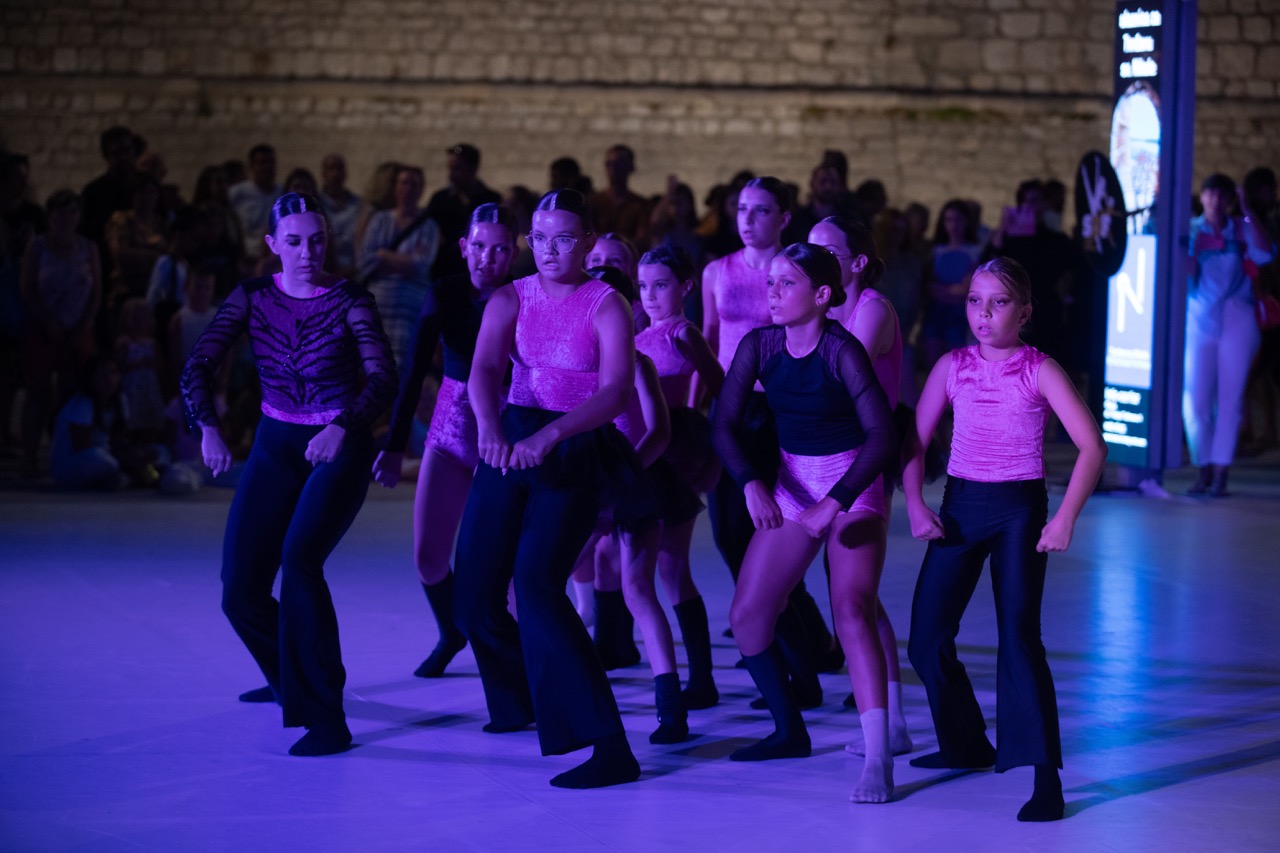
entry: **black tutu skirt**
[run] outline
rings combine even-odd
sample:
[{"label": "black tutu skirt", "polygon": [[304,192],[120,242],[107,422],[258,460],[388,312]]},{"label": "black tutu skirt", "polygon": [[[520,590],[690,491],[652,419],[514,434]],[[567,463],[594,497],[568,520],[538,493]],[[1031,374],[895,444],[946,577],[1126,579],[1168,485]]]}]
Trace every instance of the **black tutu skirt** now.
[{"label": "black tutu skirt", "polygon": [[673,470],[682,482],[697,494],[705,493],[713,489],[721,474],[721,462],[713,446],[710,420],[698,410],[688,407],[676,407],[670,411],[671,429],[671,440],[662,458]]},{"label": "black tutu skirt", "polygon": [[[617,519],[619,507],[625,507],[628,517],[659,518],[661,509],[653,483],[630,444],[612,422],[562,440],[545,456],[542,464],[530,472],[538,482],[553,489],[580,488],[587,484],[598,492],[602,510],[612,509]],[[509,404],[501,412],[503,433],[509,443],[514,444],[534,434],[563,415],[563,413]]]}]

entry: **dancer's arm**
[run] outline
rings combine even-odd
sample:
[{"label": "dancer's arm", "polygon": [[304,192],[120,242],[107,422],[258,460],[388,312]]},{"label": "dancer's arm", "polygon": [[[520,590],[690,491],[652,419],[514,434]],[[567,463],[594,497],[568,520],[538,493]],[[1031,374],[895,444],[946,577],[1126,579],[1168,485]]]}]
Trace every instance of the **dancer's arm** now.
[{"label": "dancer's arm", "polygon": [[759,330],[754,330],[745,336],[739,345],[712,413],[712,433],[713,443],[724,464],[725,468],[743,490],[748,510],[756,529],[774,529],[782,525],[781,512],[764,479],[764,473],[755,469],[741,446],[737,433],[749,397],[759,377]]},{"label": "dancer's arm", "polygon": [[502,432],[499,417],[501,384],[511,352],[519,310],[519,298],[513,286],[506,285],[495,292],[484,309],[468,384],[468,397],[477,420],[479,456],[487,465],[504,470],[510,466],[511,448]]},{"label": "dancer's arm", "polygon": [[1063,369],[1051,357],[1042,363],[1038,372],[1038,386],[1079,451],[1062,503],[1044,528],[1037,545],[1037,552],[1065,551],[1071,540],[1075,521],[1100,477],[1108,452],[1100,430],[1092,414]]},{"label": "dancer's arm", "polygon": [[[702,287],[703,317],[702,334],[711,353],[718,363],[720,320],[715,295],[716,285],[724,265],[723,260],[719,259],[708,264],[703,273]],[[700,369],[692,379],[688,405],[696,409],[700,408],[702,404],[715,396],[706,385]]]},{"label": "dancer's arm", "polygon": [[940,358],[929,374],[916,409],[916,429],[910,456],[903,468],[903,485],[913,537],[924,540],[940,538],[944,533],[940,518],[923,501],[924,460],[925,453],[947,404],[946,393],[946,383],[951,365],[951,354],[947,353]]},{"label": "dancer's arm", "polygon": [[658,374],[652,360],[647,356],[638,353],[634,374],[634,385],[640,406],[645,432],[635,447],[636,453],[644,467],[648,468],[665,452],[671,437],[671,430],[669,410],[663,394]]},{"label": "dancer's arm", "polygon": [[[724,371],[716,357],[715,353],[702,333],[692,324],[686,324],[675,334],[675,341],[678,351],[694,365],[695,379],[712,399],[718,396],[724,381]],[[673,405],[682,405],[687,401],[668,401]]]},{"label": "dancer's arm", "polygon": [[183,370],[180,383],[188,423],[191,429],[201,428],[202,458],[214,477],[230,469],[232,458],[231,452],[220,434],[220,423],[215,404],[214,376],[227,352],[247,329],[249,313],[248,295],[244,287],[240,286],[230,293],[213,319],[197,340]]}]

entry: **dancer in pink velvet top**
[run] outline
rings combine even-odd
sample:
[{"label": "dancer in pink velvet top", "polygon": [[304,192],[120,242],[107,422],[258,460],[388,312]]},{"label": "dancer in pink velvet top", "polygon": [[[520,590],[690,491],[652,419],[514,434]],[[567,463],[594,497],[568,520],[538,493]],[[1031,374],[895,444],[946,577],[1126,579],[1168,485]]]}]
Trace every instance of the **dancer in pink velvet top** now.
[{"label": "dancer in pink velvet top", "polygon": [[[609,285],[587,277],[582,266],[593,239],[586,229],[586,203],[579,192],[563,190],[544,195],[534,213],[528,238],[539,272],[498,290],[486,305],[467,387],[477,421],[480,460],[463,518],[455,564],[457,619],[476,656],[491,720],[484,729],[496,733],[519,730],[535,722],[542,753],[558,755],[592,746],[588,761],[551,779],[557,787],[590,788],[635,781],[641,772],[628,744],[614,696],[593,643],[564,589],[603,505],[640,483],[643,475],[632,449],[611,421],[622,411],[633,387],[635,356],[630,306]],[[509,359],[513,363],[510,393],[500,415],[500,385]],[[519,621],[517,625],[506,609],[507,587],[513,582]]]},{"label": "dancer in pink velvet top", "polygon": [[[1021,340],[1018,334],[1032,313],[1028,275],[1017,262],[999,257],[975,269],[964,304],[970,328],[978,343],[943,356],[931,370],[918,405],[915,451],[904,469],[904,488],[913,536],[930,541],[913,598],[909,657],[927,692],[940,751],[910,761],[913,766],[929,768],[980,768],[994,765],[998,773],[1026,764],[1035,766],[1033,795],[1017,814],[1020,821],[1051,821],[1063,817],[1064,804],[1058,770],[1063,765],[1056,696],[1039,627],[1048,552],[1064,551],[1070,543],[1076,519],[1101,474],[1107,451],[1096,423],[1060,365]],[[955,645],[961,619],[989,556],[999,636],[996,684],[998,749],[985,736],[986,723]],[[1043,458],[1044,431],[1050,414],[1056,415],[1079,450],[1061,506],[1049,517]],[[948,474],[941,510],[935,515],[922,500],[923,453],[948,403],[955,414]]]},{"label": "dancer in pink velvet top", "polygon": [[384,451],[378,454],[373,467],[374,479],[390,489],[398,483],[412,421],[437,344],[443,342],[444,374],[432,416],[415,493],[413,552],[419,578],[438,627],[438,644],[413,674],[422,678],[438,678],[466,642],[453,617],[454,586],[450,563],[455,538],[479,456],[476,420],[466,392],[471,362],[485,304],[497,288],[508,282],[509,267],[517,252],[515,219],[506,208],[488,202],[477,207],[459,244],[468,270],[433,282],[422,309]]}]

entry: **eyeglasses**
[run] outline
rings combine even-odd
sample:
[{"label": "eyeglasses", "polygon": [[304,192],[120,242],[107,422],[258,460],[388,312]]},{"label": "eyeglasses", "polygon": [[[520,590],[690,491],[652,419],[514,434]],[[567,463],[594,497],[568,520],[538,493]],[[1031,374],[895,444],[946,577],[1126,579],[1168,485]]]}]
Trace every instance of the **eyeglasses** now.
[{"label": "eyeglasses", "polygon": [[553,247],[557,253],[570,253],[583,238],[565,235],[560,235],[552,237],[537,233],[531,233],[526,236],[530,247],[536,251],[546,251],[549,247]]}]

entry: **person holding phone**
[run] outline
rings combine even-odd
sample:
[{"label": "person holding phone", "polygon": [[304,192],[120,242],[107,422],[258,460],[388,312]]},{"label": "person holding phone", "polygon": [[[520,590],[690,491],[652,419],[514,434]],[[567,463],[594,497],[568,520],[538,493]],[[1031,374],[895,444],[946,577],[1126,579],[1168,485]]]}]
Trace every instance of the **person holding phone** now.
[{"label": "person holding phone", "polygon": [[[1249,369],[1262,338],[1254,314],[1254,296],[1245,264],[1263,265],[1275,257],[1275,245],[1247,204],[1243,191],[1226,174],[1214,173],[1205,179],[1199,196],[1205,212],[1191,221],[1191,251],[1187,303],[1184,373],[1183,418],[1192,463],[1200,467],[1199,475],[1189,490],[1190,494],[1228,495],[1228,474],[1238,438]],[[1238,203],[1241,216],[1232,209]]]}]

